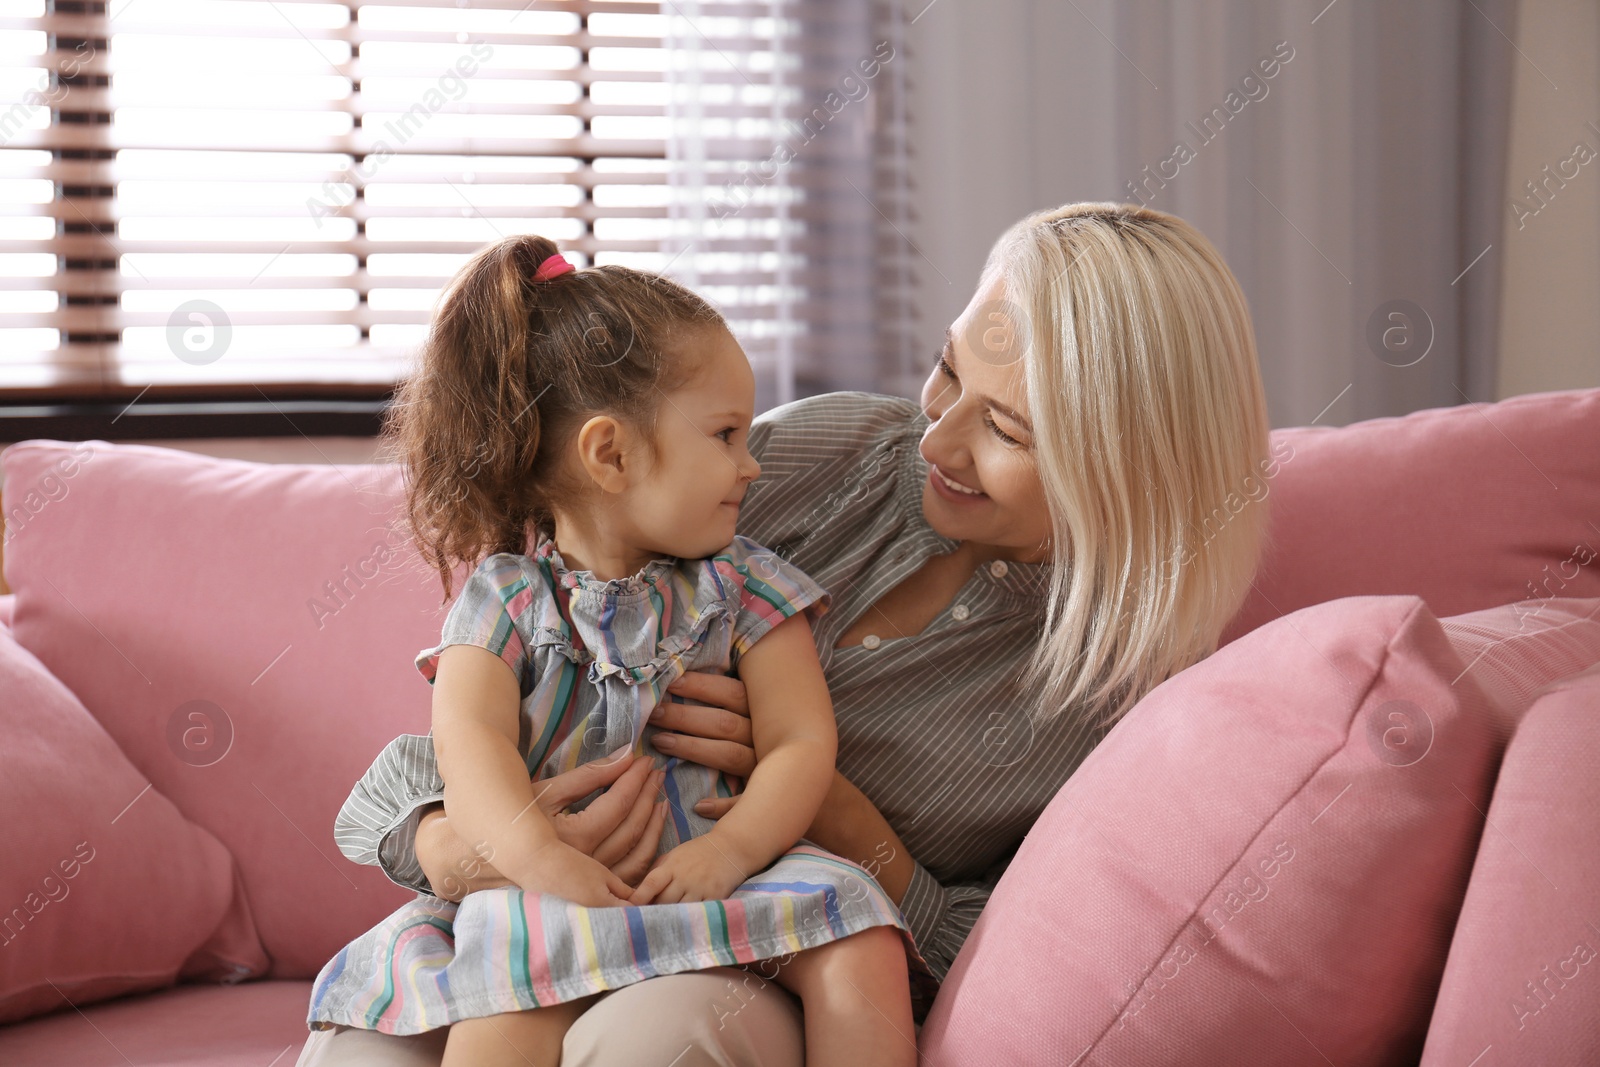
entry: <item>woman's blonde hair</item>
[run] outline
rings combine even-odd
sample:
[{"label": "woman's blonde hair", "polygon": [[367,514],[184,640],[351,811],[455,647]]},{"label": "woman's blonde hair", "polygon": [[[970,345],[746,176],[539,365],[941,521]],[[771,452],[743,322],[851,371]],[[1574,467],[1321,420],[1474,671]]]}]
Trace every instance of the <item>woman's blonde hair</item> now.
[{"label": "woman's blonde hair", "polygon": [[1249,310],[1238,283],[1211,243],[1186,221],[1164,212],[1129,204],[1087,201],[1037,213],[1017,222],[995,243],[984,269],[983,289],[998,279],[1027,329],[1025,375],[1035,439],[1034,454],[1052,522],[1052,571],[1044,632],[1024,680],[1039,697],[1034,719],[1046,724],[1077,704],[1109,726],[1165,678],[1210,654],[1248,592],[1266,536],[1267,511],[1260,487],[1268,466],[1269,424]]}]

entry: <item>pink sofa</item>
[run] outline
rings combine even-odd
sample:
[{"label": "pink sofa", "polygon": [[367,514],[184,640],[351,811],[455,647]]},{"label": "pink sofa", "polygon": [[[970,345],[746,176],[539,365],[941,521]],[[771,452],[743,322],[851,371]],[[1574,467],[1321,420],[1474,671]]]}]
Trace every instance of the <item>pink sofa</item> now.
[{"label": "pink sofa", "polygon": [[[1084,763],[1024,844],[948,978],[921,1035],[930,1062],[1080,1063],[1600,1063],[1600,853],[1594,833],[1600,813],[1600,493],[1600,389],[1529,395],[1335,428],[1275,430],[1273,465],[1217,513],[1269,505],[1272,537],[1255,589],[1215,654],[1152,692]],[[0,600],[0,800],[10,800],[0,848],[0,1064],[289,1066],[303,1044],[309,981],[336,949],[409,896],[377,871],[346,862],[331,840],[333,816],[354,781],[392,735],[427,730],[429,689],[410,662],[440,631],[440,588],[394,527],[401,482],[393,467],[261,465],[137,445],[24,441],[2,453],[6,596]],[[1222,900],[1236,918],[1176,964],[1173,946]],[[1276,833],[1308,835],[1273,852]]]}]

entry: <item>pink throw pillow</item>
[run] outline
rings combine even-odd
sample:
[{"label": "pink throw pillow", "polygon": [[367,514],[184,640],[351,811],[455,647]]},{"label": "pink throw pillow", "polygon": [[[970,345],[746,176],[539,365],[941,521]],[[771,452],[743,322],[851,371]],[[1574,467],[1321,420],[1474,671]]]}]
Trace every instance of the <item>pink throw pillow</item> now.
[{"label": "pink throw pillow", "polygon": [[1600,811],[1600,667],[1551,685],[1527,710],[1506,753],[1451,949],[1422,1061],[1424,1067],[1454,1067],[1471,1063],[1538,1064],[1542,1067],[1585,1067],[1600,1062],[1600,850],[1594,846]]},{"label": "pink throw pillow", "polygon": [[1600,598],[1553,597],[1525,600],[1439,620],[1463,663],[1463,669],[1473,675],[1490,699],[1495,712],[1494,723],[1502,750],[1517,729],[1519,717],[1531,707],[1538,692],[1555,680],[1582,672],[1600,659]]},{"label": "pink throw pillow", "polygon": [[1306,606],[1352,595],[1419,595],[1439,618],[1531,598],[1600,596],[1600,531],[1591,525],[1600,488],[1600,388],[1519,395],[1493,404],[1466,403],[1336,427],[1285,428],[1272,431],[1273,461],[1266,477],[1241,488],[1241,495],[1218,514],[1219,523],[1241,507],[1269,507],[1269,541],[1250,596],[1222,634],[1224,644],[1272,619]]},{"label": "pink throw pillow", "polygon": [[216,458],[153,446],[34,440],[13,445],[3,453],[7,580],[15,592],[15,637],[79,698],[142,773],[186,815],[226,845],[237,861],[274,978],[312,978],[340,947],[415,894],[341,855],[332,837],[335,813],[380,749],[398,733],[427,732],[431,693],[411,664],[416,652],[436,642],[445,611],[437,576],[425,571],[394,523],[401,501],[400,470],[394,466],[275,465]]},{"label": "pink throw pillow", "polygon": [[[1268,623],[1163,683],[1130,712],[1088,757],[1032,828],[944,981],[922,1032],[922,1050],[941,1067],[994,1063],[1093,1063],[1100,1067],[1235,1062],[1244,1049],[1255,1066],[1333,1061],[1344,1067],[1414,1061],[1420,1053],[1500,755],[1494,719],[1519,713],[1495,709],[1434,616],[1417,596],[1341,598]],[[1600,624],[1585,628],[1588,662],[1600,661]]]},{"label": "pink throw pillow", "polygon": [[0,1024],[125,994],[171,986],[179,977],[233,981],[264,973],[267,965],[228,851],[209,833],[191,823],[127,761],[115,743],[65,687],[4,628],[0,631],[0,829]]}]

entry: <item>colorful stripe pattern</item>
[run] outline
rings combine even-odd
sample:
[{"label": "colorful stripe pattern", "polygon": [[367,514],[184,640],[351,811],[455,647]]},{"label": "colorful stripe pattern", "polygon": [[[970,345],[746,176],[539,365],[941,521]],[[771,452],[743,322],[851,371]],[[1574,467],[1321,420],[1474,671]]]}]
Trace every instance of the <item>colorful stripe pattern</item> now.
[{"label": "colorful stripe pattern", "polygon": [[[664,785],[670,802],[668,823],[658,853],[708,831],[715,824],[694,811],[694,803],[707,796],[729,797],[743,788],[740,778],[658,753],[649,742],[659,729],[647,722],[649,713],[666,695],[666,685],[688,670],[733,673],[742,654],[774,626],[804,609],[819,617],[828,610],[829,594],[795,566],[749,539],[740,536],[709,560],[656,559],[633,577],[601,581],[587,571],[568,571],[551,539],[541,537],[532,556],[503,553],[490,556],[468,578],[446,618],[440,643],[417,654],[416,667],[432,685],[440,653],[451,644],[474,644],[496,653],[518,674],[521,696],[521,751],[532,778],[552,777],[627,746],[636,754],[647,751],[669,773]],[[378,761],[403,757],[442,790],[429,737],[402,734]],[[599,795],[599,791],[568,806],[578,812]]]},{"label": "colorful stripe pattern", "polygon": [[803,840],[767,869],[739,887],[728,899],[682,904],[589,908],[549,895],[504,888],[470,893],[459,905],[421,894],[344,949],[325,966],[314,985],[308,1019],[311,1030],[339,1024],[397,1034],[415,1034],[468,1018],[518,1011],[571,1000],[659,975],[770,960],[752,970],[769,980],[788,955],[879,925],[900,929],[917,995],[931,999],[936,988],[897,907],[864,869]]},{"label": "colorful stripe pattern", "polygon": [[[864,869],[803,840],[723,901],[591,909],[551,895],[504,889],[470,893],[458,906],[423,893],[339,952],[323,969],[314,986],[308,1023],[315,1030],[335,1023],[399,1034],[419,1033],[464,1019],[562,1002],[657,975],[771,959],[885,924],[901,930],[912,973],[933,981],[898,908]],[[701,797],[733,795],[743,780],[654,750],[648,717],[670,682],[688,670],[733,671],[740,656],[771,628],[800,611],[826,612],[829,595],[797,568],[744,537],[726,549],[707,560],[658,559],[630,578],[603,581],[565,568],[552,542],[542,539],[532,557],[497,553],[475,569],[446,619],[440,644],[417,655],[417,667],[432,684],[441,650],[454,643],[473,643],[496,653],[516,672],[521,686],[521,752],[532,776],[546,778],[629,745],[669,770],[663,784],[670,803],[658,854],[715,826],[692,808]],[[389,746],[430,785],[442,790],[430,737],[404,734]],[[598,792],[569,806],[581,810]]]},{"label": "colorful stripe pattern", "polygon": [[[834,646],[882,598],[957,546],[929,525],[922,506],[930,471],[918,450],[929,421],[913,399],[841,391],[806,398],[763,412],[752,425],[748,449],[764,468],[740,508],[740,531],[791,561],[834,594],[832,608],[813,628],[839,727],[838,770],[868,796],[894,830],[911,862],[910,883],[899,903],[925,958],[940,978],[949,970],[1028,831],[1107,730],[1084,705],[1060,708],[1047,726],[1030,719],[1028,695],[1020,684],[1048,613],[1051,564],[995,561],[975,571],[945,610],[913,637],[884,639],[879,647]],[[378,866],[401,887],[425,892],[429,886],[415,857],[414,834],[420,808],[441,799],[401,749],[387,749],[356,785],[335,819],[334,842],[351,861]]]}]

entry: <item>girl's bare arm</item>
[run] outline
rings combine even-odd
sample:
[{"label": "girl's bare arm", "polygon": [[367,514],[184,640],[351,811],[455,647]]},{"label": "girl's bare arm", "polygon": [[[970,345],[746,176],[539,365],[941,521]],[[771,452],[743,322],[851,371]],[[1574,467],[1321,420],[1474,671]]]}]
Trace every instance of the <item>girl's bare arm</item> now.
[{"label": "girl's bare arm", "polygon": [[[623,756],[615,760],[595,760],[538,782],[538,805],[551,820],[561,840],[598,860],[629,885],[637,885],[647,872],[661,838],[667,802],[659,796],[664,772],[655,768],[650,755]],[[458,837],[439,801],[421,808],[413,843],[415,855],[435,895],[458,902],[469,892],[512,885],[493,865],[493,852],[484,841],[475,848]],[[561,814],[561,809],[598,789],[604,792],[580,812]]]},{"label": "girl's bare arm", "polygon": [[485,842],[499,872],[522,889],[552,893],[595,907],[625,902],[632,888],[599,862],[561,841],[552,823],[537,803],[535,789],[518,748],[520,695],[516,677],[499,657],[486,648],[467,644],[447,646],[440,654],[433,687],[433,738],[439,773],[445,784],[444,807],[458,835],[466,840]]},{"label": "girl's bare arm", "polygon": [[753,745],[757,761],[734,808],[722,817],[708,835],[748,873],[763,869],[804,835],[833,784],[837,737],[832,705],[807,617],[802,612],[775,626],[742,656],[738,671],[748,694]]},{"label": "girl's bare arm", "polygon": [[[687,672],[668,688],[691,703],[662,703],[652,720],[666,732],[657,733],[652,741],[660,750],[736,775],[747,776],[755,763],[750,737],[748,700],[742,680],[705,672]],[[914,868],[912,856],[877,807],[852,783],[836,770],[831,790],[803,837],[866,868],[898,905],[904,899]],[[695,811],[708,818],[719,819],[736,808],[740,795],[726,798],[709,797],[698,802]]]},{"label": "girl's bare arm", "polygon": [[637,905],[725,898],[753,873],[766,867],[804,835],[833,783],[837,738],[831,703],[806,617],[798,614],[775,627],[741,658],[739,668],[749,695],[754,762],[738,802],[709,832],[681,843],[660,856],[629,899]]}]

